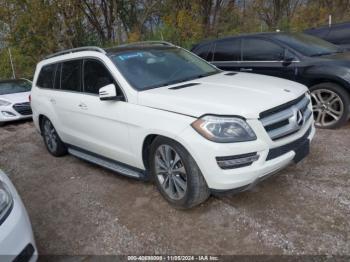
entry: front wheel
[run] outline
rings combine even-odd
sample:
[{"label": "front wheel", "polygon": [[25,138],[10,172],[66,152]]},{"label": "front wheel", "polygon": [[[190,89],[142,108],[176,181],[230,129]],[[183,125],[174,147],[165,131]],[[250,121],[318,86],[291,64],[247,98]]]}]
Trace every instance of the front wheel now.
[{"label": "front wheel", "polygon": [[156,183],[158,189],[165,199],[174,206],[180,208],[190,208],[203,202],[209,197],[210,193],[205,180],[198,166],[192,157],[183,146],[173,140],[163,137],[159,137],[154,140],[151,146],[149,161],[152,175]]},{"label": "front wheel", "polygon": [[45,145],[48,151],[53,155],[57,157],[67,154],[67,149],[65,145],[61,140],[56,131],[50,120],[46,118],[45,117],[42,121],[41,125],[41,129],[44,140]]},{"label": "front wheel", "polygon": [[350,102],[349,95],[342,87],[336,84],[332,83],[321,83],[310,88],[312,104],[315,122],[315,126],[319,128],[327,128],[331,129],[340,127],[346,123],[348,119],[349,113]]}]

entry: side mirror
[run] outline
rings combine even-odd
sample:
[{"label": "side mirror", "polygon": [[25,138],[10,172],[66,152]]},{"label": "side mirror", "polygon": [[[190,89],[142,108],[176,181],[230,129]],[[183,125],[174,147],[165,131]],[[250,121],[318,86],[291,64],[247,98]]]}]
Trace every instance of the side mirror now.
[{"label": "side mirror", "polygon": [[115,100],[117,101],[122,100],[123,96],[118,96],[116,89],[116,86],[113,84],[109,84],[99,89],[99,94],[100,100]]}]

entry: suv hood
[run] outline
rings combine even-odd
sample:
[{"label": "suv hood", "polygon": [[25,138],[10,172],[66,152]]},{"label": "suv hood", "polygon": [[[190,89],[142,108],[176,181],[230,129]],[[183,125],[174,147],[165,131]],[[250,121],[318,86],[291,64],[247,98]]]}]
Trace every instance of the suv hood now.
[{"label": "suv hood", "polygon": [[[173,85],[139,92],[138,101],[140,105],[170,111],[195,117],[199,117],[206,114],[227,115],[236,115],[244,117],[248,119],[259,118],[259,113],[290,101],[297,98],[307,91],[306,87],[298,83],[278,78],[249,73],[238,73],[231,75],[227,72],[223,72],[218,74]],[[197,83],[199,84],[177,89],[169,89],[175,87],[190,83]]]},{"label": "suv hood", "polygon": [[0,99],[2,99],[8,101],[12,103],[20,103],[29,102],[29,98],[30,92],[22,92],[18,93],[14,93],[10,94],[0,95]]}]

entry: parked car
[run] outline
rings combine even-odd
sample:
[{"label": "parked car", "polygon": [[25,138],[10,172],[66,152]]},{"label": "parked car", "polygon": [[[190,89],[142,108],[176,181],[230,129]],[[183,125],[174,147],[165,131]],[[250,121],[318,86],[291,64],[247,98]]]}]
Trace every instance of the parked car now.
[{"label": "parked car", "polygon": [[304,33],[312,35],[323,39],[327,41],[345,48],[348,49],[350,48],[350,22],[344,22],[346,23],[332,24],[330,27],[329,25],[316,28],[313,28],[305,30]]},{"label": "parked car", "polygon": [[336,128],[341,126],[348,122],[350,106],[350,53],[330,43],[318,38],[308,35],[300,33],[260,33],[226,38],[200,43],[191,50],[196,54],[224,70],[247,72],[269,75],[288,79],[299,82],[307,86],[311,92],[315,122],[316,126],[322,128]]},{"label": "parked car", "polygon": [[30,106],[29,97],[32,83],[28,80],[24,79],[18,79],[12,80],[1,80],[0,83],[0,126],[6,123],[6,122],[18,120],[32,118],[32,112]]},{"label": "parked car", "polygon": [[147,42],[106,49],[87,47],[64,51],[50,56],[37,65],[32,92],[33,119],[36,127],[42,135],[48,151],[55,156],[62,156],[68,153],[128,176],[140,179],[154,179],[161,194],[174,206],[188,208],[203,202],[211,193],[232,190],[241,191],[249,188],[262,179],[293,162],[298,162],[309,153],[309,144],[315,133],[310,97],[305,86],[294,82],[272,77],[242,73],[232,73],[222,71],[186,50],[165,42]]},{"label": "parked car", "polygon": [[7,176],[0,170],[0,259],[2,262],[23,261],[36,261],[38,255],[33,235],[30,221],[28,217],[27,212],[15,188]]}]

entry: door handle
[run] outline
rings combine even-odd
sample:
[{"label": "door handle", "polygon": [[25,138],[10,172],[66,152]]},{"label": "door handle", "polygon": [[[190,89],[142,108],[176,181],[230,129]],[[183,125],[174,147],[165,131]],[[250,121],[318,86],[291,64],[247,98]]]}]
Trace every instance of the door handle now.
[{"label": "door handle", "polygon": [[240,71],[243,72],[250,72],[254,70],[251,68],[240,68]]},{"label": "door handle", "polygon": [[53,104],[56,104],[56,100],[54,98],[50,98],[50,102]]},{"label": "door handle", "polygon": [[78,106],[80,109],[85,109],[86,110],[88,108],[86,104],[81,102]]}]

